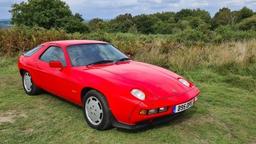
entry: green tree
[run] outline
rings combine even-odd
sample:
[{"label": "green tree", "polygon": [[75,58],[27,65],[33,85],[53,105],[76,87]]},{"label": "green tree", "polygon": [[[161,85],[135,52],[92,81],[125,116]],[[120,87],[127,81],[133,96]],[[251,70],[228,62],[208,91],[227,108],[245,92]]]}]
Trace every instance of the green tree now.
[{"label": "green tree", "polygon": [[178,20],[177,27],[183,31],[187,29],[191,29],[190,22],[187,20],[180,20],[179,22]]},{"label": "green tree", "polygon": [[237,13],[236,18],[236,22],[240,22],[240,21],[249,17],[253,16],[254,13],[253,10],[250,9],[246,7],[244,7],[239,11]]},{"label": "green tree", "polygon": [[232,24],[233,20],[233,16],[231,10],[228,8],[223,8],[221,9],[217,12],[213,18],[213,27],[215,28],[219,26],[222,26]]},{"label": "green tree", "polygon": [[12,23],[16,25],[22,25],[31,26],[29,27],[37,26],[49,29],[52,28],[63,28],[69,32],[82,32],[82,30],[88,29],[85,24],[82,23],[83,20],[80,14],[77,14],[73,15],[68,5],[64,2],[60,0],[29,0],[26,2],[22,2],[19,4],[14,4],[11,11],[12,17]]},{"label": "green tree", "polygon": [[172,34],[174,31],[175,26],[176,28],[176,24],[172,23],[165,22],[161,21],[157,21],[159,22],[155,23],[154,28],[155,33],[160,34]]},{"label": "green tree", "polygon": [[156,13],[149,16],[153,16],[156,17],[162,21],[167,22],[167,21],[170,22],[174,19],[175,15],[175,13],[173,12],[164,12],[160,13]]},{"label": "green tree", "polygon": [[74,17],[76,17],[79,21],[83,22],[84,20],[82,17],[82,15],[78,13],[75,13]]},{"label": "green tree", "polygon": [[175,19],[177,22],[181,20],[188,20],[188,22],[190,18],[197,17],[204,21],[204,22],[209,23],[211,22],[211,17],[209,13],[210,12],[204,11],[206,10],[196,9],[192,9],[194,10],[188,9],[182,9],[182,10],[176,13],[175,18]]},{"label": "green tree", "polygon": [[204,22],[201,18],[197,17],[192,17],[194,18],[191,18],[189,22],[192,29],[195,29],[199,31],[206,32],[210,30],[211,25],[208,23]]},{"label": "green tree", "polygon": [[182,20],[187,17],[191,17],[193,14],[192,10],[190,9],[184,9],[180,10],[180,11],[176,13],[175,18],[176,22],[180,21],[181,20]]},{"label": "green tree", "polygon": [[105,27],[105,23],[103,19],[97,18],[93,18],[95,19],[90,20],[88,24],[89,24],[89,27],[91,31],[100,31],[104,30],[106,26]]},{"label": "green tree", "polygon": [[251,17],[250,17],[243,20],[238,24],[238,28],[241,30],[256,30],[256,15]]},{"label": "green tree", "polygon": [[134,21],[136,25],[138,33],[139,32],[145,34],[151,34],[155,33],[155,22],[156,24],[159,20],[158,18],[147,15],[142,14],[144,15],[139,15],[135,17],[134,16]]},{"label": "green tree", "polygon": [[64,29],[69,33],[79,32],[82,33],[86,33],[90,32],[89,28],[85,23],[81,22],[80,21],[77,17],[66,17],[62,19],[60,19],[59,26],[60,27]]},{"label": "green tree", "polygon": [[118,16],[114,19],[110,21],[109,25],[110,29],[110,31],[115,32],[127,32],[132,28],[134,24],[132,15],[128,13],[124,14]]}]

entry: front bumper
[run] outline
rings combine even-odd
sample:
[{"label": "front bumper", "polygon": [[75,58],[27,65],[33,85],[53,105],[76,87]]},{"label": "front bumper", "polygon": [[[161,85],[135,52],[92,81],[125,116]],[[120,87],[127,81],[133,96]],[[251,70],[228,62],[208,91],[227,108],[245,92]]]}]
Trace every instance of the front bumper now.
[{"label": "front bumper", "polygon": [[[114,122],[113,123],[114,126],[123,128],[128,129],[136,129],[142,127],[149,125],[148,124],[148,122],[155,121],[159,121],[159,118],[161,122],[164,121],[171,119],[177,115],[173,113],[173,110],[175,106],[186,102],[192,100],[196,98],[200,93],[199,89],[195,87],[194,86],[191,90],[184,93],[180,95],[169,97],[165,99],[160,99],[156,101],[144,102],[142,102],[138,103],[136,107],[128,116],[127,122],[118,121],[118,119]],[[161,107],[168,107],[168,110],[164,112],[148,115],[141,115],[140,112],[142,110],[147,110],[156,108],[160,108]],[[164,118],[164,120],[161,119]]]}]

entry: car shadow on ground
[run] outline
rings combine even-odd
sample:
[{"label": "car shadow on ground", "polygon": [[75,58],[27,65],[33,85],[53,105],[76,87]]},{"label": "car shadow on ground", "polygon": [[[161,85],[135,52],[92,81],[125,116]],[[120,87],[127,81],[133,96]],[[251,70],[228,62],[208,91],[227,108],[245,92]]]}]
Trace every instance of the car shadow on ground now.
[{"label": "car shadow on ground", "polygon": [[[159,129],[165,127],[178,125],[184,122],[189,120],[189,119],[193,117],[193,116],[196,112],[197,107],[192,107],[194,108],[193,110],[189,110],[189,113],[188,111],[182,112],[167,122],[154,124],[150,124],[147,127],[133,130],[124,129],[118,128],[113,128],[109,130],[116,130],[120,132],[131,133],[141,133],[145,132],[149,130],[155,129]],[[42,94],[51,98],[57,99],[77,109],[81,110],[81,114],[82,112],[82,107],[68,101],[60,97],[50,93],[44,90]]]}]

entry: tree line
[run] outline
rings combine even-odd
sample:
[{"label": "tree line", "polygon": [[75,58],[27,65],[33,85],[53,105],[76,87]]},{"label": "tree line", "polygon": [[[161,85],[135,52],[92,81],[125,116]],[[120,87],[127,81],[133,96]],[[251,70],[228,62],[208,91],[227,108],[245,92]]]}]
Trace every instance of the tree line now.
[{"label": "tree line", "polygon": [[114,33],[118,32],[125,33],[157,34],[173,34],[180,33],[191,30],[201,33],[210,33],[213,31],[220,31],[224,29],[227,29],[235,31],[240,30],[238,31],[256,30],[256,13],[251,9],[244,7],[240,10],[234,11],[228,8],[221,8],[212,18],[208,11],[200,9],[183,9],[177,12],[164,12],[152,14],[143,14],[134,16],[128,13],[119,15],[111,20],[104,20],[99,18],[95,18],[86,22],[79,13],[73,14],[67,4],[60,0],[29,0],[26,2],[22,2],[18,4],[14,4],[11,11],[12,15],[12,24],[17,25],[23,25],[31,27],[37,26],[48,29],[55,28],[60,28],[65,30],[69,33],[80,32],[80,33],[97,32],[105,32]]}]

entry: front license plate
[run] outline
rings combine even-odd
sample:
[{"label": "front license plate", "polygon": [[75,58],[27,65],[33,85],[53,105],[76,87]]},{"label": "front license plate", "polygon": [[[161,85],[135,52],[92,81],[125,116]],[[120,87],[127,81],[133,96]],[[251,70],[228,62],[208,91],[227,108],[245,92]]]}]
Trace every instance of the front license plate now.
[{"label": "front license plate", "polygon": [[195,99],[191,100],[185,103],[180,104],[175,106],[174,111],[174,113],[178,113],[186,110],[193,106],[194,100]]}]

